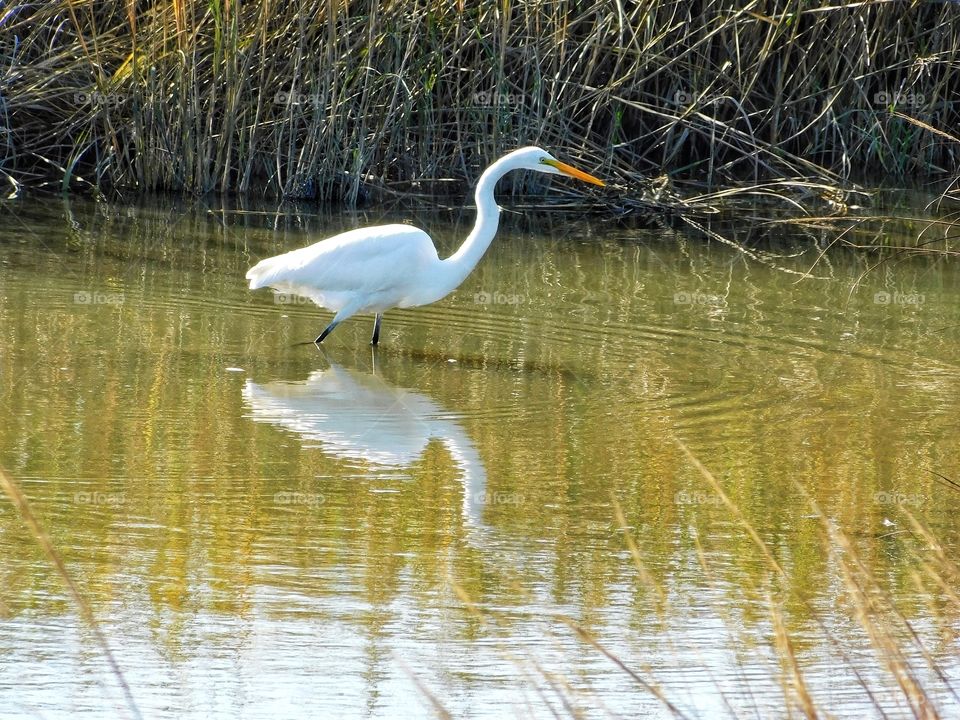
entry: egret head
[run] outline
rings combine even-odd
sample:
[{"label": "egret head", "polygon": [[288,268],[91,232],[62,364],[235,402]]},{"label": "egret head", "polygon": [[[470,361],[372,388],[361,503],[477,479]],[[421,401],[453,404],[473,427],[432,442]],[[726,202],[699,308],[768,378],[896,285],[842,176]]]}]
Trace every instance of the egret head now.
[{"label": "egret head", "polygon": [[556,159],[548,152],[538,147],[525,147],[511,153],[507,156],[512,162],[513,167],[517,169],[527,169],[554,175],[563,175],[601,186],[606,185],[603,181]]}]

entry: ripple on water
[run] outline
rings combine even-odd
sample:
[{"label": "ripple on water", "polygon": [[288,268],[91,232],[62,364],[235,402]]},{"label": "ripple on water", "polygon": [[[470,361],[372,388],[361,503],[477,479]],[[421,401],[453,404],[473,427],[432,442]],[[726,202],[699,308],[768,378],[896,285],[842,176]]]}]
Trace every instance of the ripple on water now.
[{"label": "ripple on water", "polygon": [[[892,687],[843,598],[842,577],[818,539],[810,509],[793,489],[797,478],[839,526],[848,527],[877,580],[934,649],[951,628],[916,595],[917,546],[892,503],[880,504],[876,495],[908,498],[910,511],[942,532],[948,553],[956,546],[956,495],[924,483],[927,466],[954,478],[958,380],[956,269],[945,263],[890,263],[883,278],[930,291],[920,311],[848,299],[861,265],[836,263],[837,282],[812,285],[708,248],[651,235],[626,250],[604,233],[585,244],[547,236],[494,246],[461,290],[433,306],[387,314],[379,351],[367,346],[373,318],[361,316],[342,325],[321,351],[307,344],[331,316],[307,302],[248,290],[243,275],[253,261],[242,249],[304,245],[311,237],[257,237],[253,230],[203,222],[176,226],[132,213],[122,230],[101,223],[101,208],[71,218],[84,234],[72,249],[0,245],[1,450],[113,642],[133,690],[149,717],[293,717],[321,708],[335,716],[396,717],[425,707],[404,663],[458,716],[496,717],[569,687],[586,715],[600,707],[630,718],[662,712],[658,702],[557,618],[573,618],[632,667],[641,668],[692,716],[726,713],[725,697],[744,715],[779,716],[786,707],[765,589],[780,593],[807,681],[836,717],[866,717],[873,710],[837,655],[842,646],[885,698]],[[13,506],[0,504],[0,645],[0,701],[15,714],[108,713],[123,703],[102,657]],[[678,437],[693,449],[767,541],[789,577],[773,578],[741,528],[675,446]],[[611,510],[614,494],[656,586],[639,577]],[[77,302],[75,292],[123,294],[122,302]],[[59,215],[44,228],[71,237]],[[487,614],[480,620],[458,592]],[[811,604],[792,602],[796,587]]]}]

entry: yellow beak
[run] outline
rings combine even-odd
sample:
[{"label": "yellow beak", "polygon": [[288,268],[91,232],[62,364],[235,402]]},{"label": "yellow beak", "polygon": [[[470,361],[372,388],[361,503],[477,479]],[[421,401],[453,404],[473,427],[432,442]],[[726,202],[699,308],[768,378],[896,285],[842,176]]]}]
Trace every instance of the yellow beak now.
[{"label": "yellow beak", "polygon": [[562,162],[552,159],[548,159],[542,161],[554,167],[562,173],[571,177],[593,184],[600,186],[606,186],[603,181],[589,174]]}]

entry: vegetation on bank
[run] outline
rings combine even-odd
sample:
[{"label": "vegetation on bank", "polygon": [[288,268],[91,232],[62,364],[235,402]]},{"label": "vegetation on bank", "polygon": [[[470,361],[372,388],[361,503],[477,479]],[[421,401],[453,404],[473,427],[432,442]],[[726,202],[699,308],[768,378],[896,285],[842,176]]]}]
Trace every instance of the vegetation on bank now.
[{"label": "vegetation on bank", "polygon": [[[670,180],[691,180],[709,189],[777,182],[771,193],[787,193],[794,182],[841,187],[862,178],[930,179],[950,189],[960,166],[960,5],[948,2],[766,2],[620,3],[613,0],[508,3],[335,1],[282,3],[178,0],[128,3],[14,2],[0,10],[3,73],[0,121],[4,137],[0,172],[11,193],[30,186],[111,193],[171,191],[193,193],[222,192],[354,203],[386,193],[460,194],[490,160],[521,144],[538,143],[620,183],[619,195],[668,204]],[[517,176],[508,181],[530,193],[541,179]]]}]

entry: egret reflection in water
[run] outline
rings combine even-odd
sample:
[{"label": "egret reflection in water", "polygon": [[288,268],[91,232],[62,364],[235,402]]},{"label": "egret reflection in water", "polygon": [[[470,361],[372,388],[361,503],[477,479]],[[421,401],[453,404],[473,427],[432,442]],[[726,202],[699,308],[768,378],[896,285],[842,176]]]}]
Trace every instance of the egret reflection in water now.
[{"label": "egret reflection in water", "polygon": [[459,423],[449,417],[450,413],[422,393],[390,385],[375,374],[348,369],[328,360],[329,368],[313,371],[305,381],[275,381],[260,385],[248,379],[243,390],[243,398],[254,421],[273,424],[295,433],[305,440],[315,442],[326,455],[345,460],[367,462],[385,469],[405,469],[420,458],[431,440],[435,439],[443,443],[462,473],[464,519],[469,527],[481,528],[486,484],[485,469],[475,445]]}]

